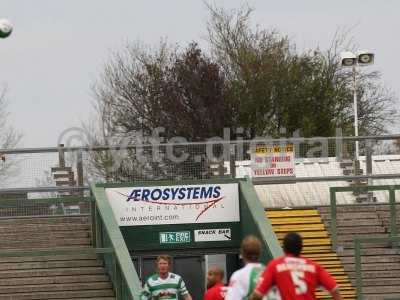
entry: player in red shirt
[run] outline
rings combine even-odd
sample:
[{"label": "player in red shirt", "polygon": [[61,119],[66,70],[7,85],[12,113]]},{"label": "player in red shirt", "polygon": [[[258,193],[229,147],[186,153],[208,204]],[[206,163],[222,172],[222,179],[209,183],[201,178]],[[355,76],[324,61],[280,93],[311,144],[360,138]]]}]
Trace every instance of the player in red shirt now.
[{"label": "player in red shirt", "polygon": [[300,235],[296,233],[289,233],[284,237],[283,246],[285,255],[277,258],[268,263],[261,276],[254,292],[252,296],[252,300],[260,300],[268,291],[272,286],[276,285],[281,295],[282,300],[316,300],[315,290],[320,285],[330,292],[334,300],[340,300],[342,299],[336,282],[332,276],[321,266],[315,262],[301,256],[302,244],[302,239]]},{"label": "player in red shirt", "polygon": [[224,271],[219,267],[214,267],[216,266],[209,268],[207,275],[207,288],[208,288],[204,296],[204,300],[224,300],[226,291],[226,287],[223,285]]}]

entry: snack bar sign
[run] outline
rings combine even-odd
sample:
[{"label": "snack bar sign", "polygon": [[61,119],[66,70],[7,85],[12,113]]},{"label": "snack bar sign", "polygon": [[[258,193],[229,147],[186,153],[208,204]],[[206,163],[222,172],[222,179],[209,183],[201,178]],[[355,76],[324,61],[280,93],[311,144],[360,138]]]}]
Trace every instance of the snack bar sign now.
[{"label": "snack bar sign", "polygon": [[286,144],[284,145],[261,145],[253,147],[251,151],[251,167],[252,177],[270,177],[291,176],[295,176],[294,149],[293,144]]},{"label": "snack bar sign", "polygon": [[144,187],[136,187],[106,188],[106,194],[115,216],[120,226],[157,225],[178,224],[203,223],[224,222],[240,222],[239,209],[238,183],[232,183],[230,184],[218,184],[196,185]]}]

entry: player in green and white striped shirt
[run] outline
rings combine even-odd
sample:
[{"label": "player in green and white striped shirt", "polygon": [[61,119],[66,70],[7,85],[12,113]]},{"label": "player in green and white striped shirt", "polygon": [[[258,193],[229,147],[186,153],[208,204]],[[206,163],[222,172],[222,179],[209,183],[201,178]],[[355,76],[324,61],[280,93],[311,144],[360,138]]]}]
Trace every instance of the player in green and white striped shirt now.
[{"label": "player in green and white striped shirt", "polygon": [[178,295],[182,296],[183,300],[192,300],[191,296],[187,289],[182,277],[176,274],[169,272],[170,267],[171,263],[171,257],[167,255],[161,255],[157,257],[156,265],[157,263],[157,273],[153,275],[148,278],[143,288],[141,296],[141,300],[178,300]]}]

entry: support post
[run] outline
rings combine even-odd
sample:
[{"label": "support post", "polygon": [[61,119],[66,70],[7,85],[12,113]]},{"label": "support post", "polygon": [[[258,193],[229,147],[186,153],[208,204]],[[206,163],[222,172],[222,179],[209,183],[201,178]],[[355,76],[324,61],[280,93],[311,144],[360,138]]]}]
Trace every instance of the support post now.
[{"label": "support post", "polygon": [[362,300],[362,270],[361,251],[361,244],[360,240],[356,237],[354,240],[355,246],[355,262],[356,282],[356,290],[357,300]]},{"label": "support post", "polygon": [[90,197],[90,203],[91,221],[91,237],[93,248],[97,248],[97,227],[96,210],[97,209],[96,206],[95,199],[92,197]]},{"label": "support post", "polygon": [[77,184],[78,186],[82,186],[84,185],[83,170],[83,156],[82,151],[80,148],[77,152]]},{"label": "support post", "polygon": [[230,147],[230,172],[231,178],[236,178],[236,145],[232,144]]},{"label": "support post", "polygon": [[59,158],[59,167],[65,167],[65,151],[64,144],[59,144],[58,148]]},{"label": "support post", "polygon": [[[372,176],[372,145],[371,140],[366,140],[366,175],[370,176],[371,174]],[[370,193],[369,190],[367,194],[368,196],[368,202],[372,202],[373,200],[373,194],[372,190]],[[368,178],[367,183],[368,186],[373,186],[373,180],[370,178]]]},{"label": "support post", "polygon": [[114,270],[114,287],[116,298],[116,300],[122,300],[122,281],[121,270],[118,264],[118,262],[115,256],[115,254],[113,254]]},{"label": "support post", "polygon": [[[392,188],[390,188],[389,191],[390,215],[390,237],[392,238],[397,236],[397,216],[395,198],[395,190]],[[398,242],[393,240],[392,244],[392,248],[393,247],[397,246]]]},{"label": "support post", "polygon": [[334,188],[330,188],[330,202],[331,222],[331,232],[332,246],[334,251],[338,250],[337,249],[337,218],[336,191]]}]

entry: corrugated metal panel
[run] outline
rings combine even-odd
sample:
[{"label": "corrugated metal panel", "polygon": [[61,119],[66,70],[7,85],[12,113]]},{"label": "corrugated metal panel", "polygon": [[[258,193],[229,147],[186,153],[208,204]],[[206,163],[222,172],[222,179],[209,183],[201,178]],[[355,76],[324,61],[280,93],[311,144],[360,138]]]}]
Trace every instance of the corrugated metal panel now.
[{"label": "corrugated metal panel", "polygon": [[[317,182],[290,184],[281,184],[259,185],[255,187],[260,199],[265,207],[289,207],[302,206],[329,205],[329,188],[335,186],[348,186],[348,181],[340,181],[338,182]],[[334,158],[325,158],[321,159],[305,159],[295,163],[296,177],[339,176],[343,175],[343,169],[340,168],[340,163]],[[387,174],[400,173],[400,155],[387,155],[383,156],[373,156],[373,174]],[[250,176],[250,161],[237,162],[237,177]],[[351,193],[338,193],[337,198],[338,204],[351,204],[355,202],[355,196]],[[388,192],[373,192],[379,202],[388,202]],[[377,185],[388,184],[400,184],[400,178],[395,180],[374,180],[373,184]],[[366,170],[365,157],[360,157],[361,162],[360,166],[364,171],[364,175]],[[400,200],[400,191],[398,191],[395,196]]]}]

